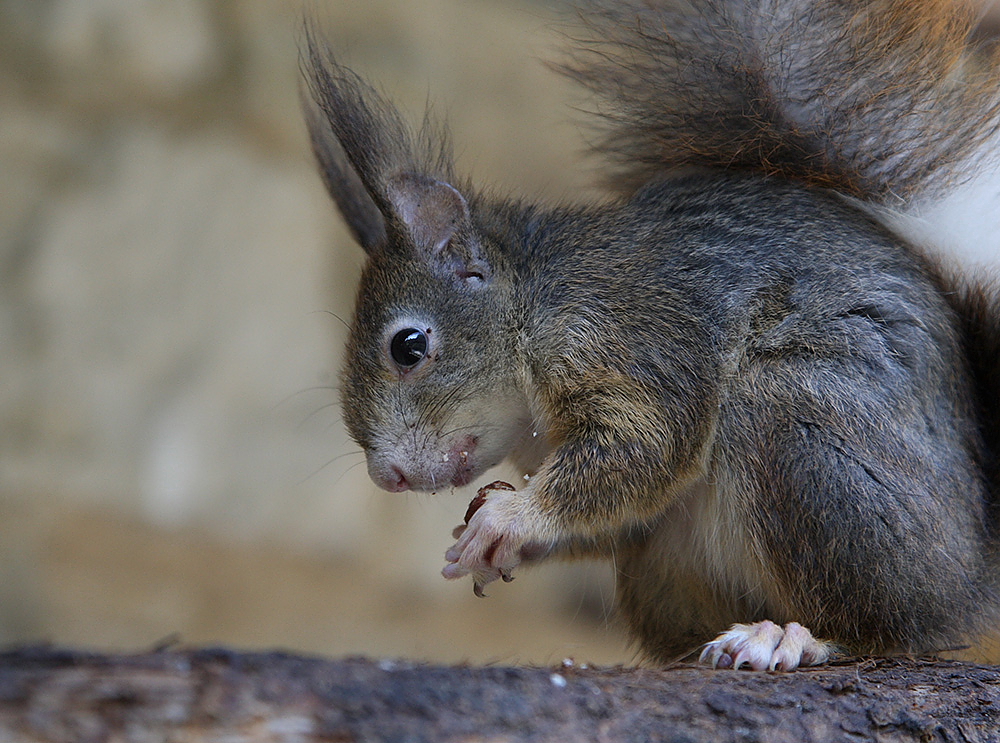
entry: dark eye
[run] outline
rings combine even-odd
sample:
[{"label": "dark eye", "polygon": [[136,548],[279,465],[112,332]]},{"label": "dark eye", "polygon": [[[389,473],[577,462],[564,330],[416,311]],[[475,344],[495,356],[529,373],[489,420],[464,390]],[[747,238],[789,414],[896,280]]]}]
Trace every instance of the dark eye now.
[{"label": "dark eye", "polygon": [[418,364],[426,355],[428,347],[428,339],[425,332],[415,328],[405,328],[395,334],[390,343],[390,354],[394,362],[403,369],[409,369]]}]

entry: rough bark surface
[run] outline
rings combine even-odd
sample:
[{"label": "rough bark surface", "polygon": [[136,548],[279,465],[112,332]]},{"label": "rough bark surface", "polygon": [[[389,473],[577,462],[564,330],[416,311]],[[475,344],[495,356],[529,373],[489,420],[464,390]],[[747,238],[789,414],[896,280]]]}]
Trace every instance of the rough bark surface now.
[{"label": "rough bark surface", "polygon": [[121,743],[163,741],[183,743],[316,742],[585,741],[769,741],[1000,741],[1000,668],[951,661],[861,660],[783,675],[711,670],[686,665],[664,670],[564,666],[555,668],[449,667],[360,659],[327,660],[276,653],[241,653],[222,649],[165,651],[138,655],[105,655],[33,647],[0,654],[0,740],[21,743]]}]

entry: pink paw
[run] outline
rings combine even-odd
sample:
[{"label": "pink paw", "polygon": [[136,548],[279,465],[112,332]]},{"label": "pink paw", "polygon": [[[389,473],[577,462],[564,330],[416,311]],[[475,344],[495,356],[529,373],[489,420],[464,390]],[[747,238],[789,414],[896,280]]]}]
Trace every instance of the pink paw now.
[{"label": "pink paw", "polygon": [[513,579],[511,571],[521,563],[521,551],[526,541],[519,516],[514,487],[507,483],[498,481],[481,488],[470,504],[465,517],[466,525],[457,527],[452,534],[458,541],[444,554],[448,564],[441,572],[446,579],[455,579],[472,574],[474,581],[474,591],[477,596],[483,596],[482,586],[499,579],[509,582]]},{"label": "pink paw", "polygon": [[833,653],[833,644],[816,640],[806,627],[794,622],[789,623],[783,628],[767,620],[752,624],[736,624],[705,646],[698,660],[715,668],[730,668],[737,669],[746,666],[756,671],[791,671],[801,666],[811,666],[826,662]]}]

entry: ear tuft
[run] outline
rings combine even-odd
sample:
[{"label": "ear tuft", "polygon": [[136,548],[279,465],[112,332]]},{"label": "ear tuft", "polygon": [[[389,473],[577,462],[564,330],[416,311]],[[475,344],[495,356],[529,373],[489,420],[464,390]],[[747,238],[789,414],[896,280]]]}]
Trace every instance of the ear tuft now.
[{"label": "ear tuft", "polygon": [[302,95],[311,141],[326,187],[359,243],[371,254],[386,242],[386,221],[392,217],[386,193],[388,180],[398,172],[420,172],[451,179],[452,158],[447,130],[427,115],[419,131],[412,131],[396,108],[368,82],[339,62],[310,22],[306,20],[301,63],[304,81]]},{"label": "ear tuft", "polygon": [[487,283],[491,272],[472,224],[467,199],[449,181],[454,178],[448,133],[427,114],[419,131],[413,132],[393,105],[366,81],[336,61],[330,50],[307,21],[302,63],[305,79],[304,102],[312,146],[328,190],[359,244],[371,255],[387,250],[401,232],[403,250],[413,250],[434,274],[474,287]]},{"label": "ear tuft", "polygon": [[355,240],[368,254],[383,246],[387,237],[384,217],[348,157],[341,143],[332,129],[329,121],[315,103],[303,96],[303,106],[312,147],[326,189],[341,213]]}]

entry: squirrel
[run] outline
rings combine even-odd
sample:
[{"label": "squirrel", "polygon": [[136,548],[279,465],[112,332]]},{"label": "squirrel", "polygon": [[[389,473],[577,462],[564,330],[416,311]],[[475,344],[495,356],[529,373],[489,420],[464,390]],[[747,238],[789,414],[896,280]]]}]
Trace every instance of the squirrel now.
[{"label": "squirrel", "polygon": [[714,667],[784,670],[825,662],[834,654],[926,653],[975,640],[1000,621],[1000,291],[934,251],[949,241],[988,251],[1000,248],[1000,67],[994,46],[974,36],[975,13],[956,0],[598,0],[584,6],[574,46],[556,66],[595,95],[609,195],[597,205],[534,204],[476,187],[455,173],[447,129],[428,118],[414,128],[375,87],[344,66],[308,23],[302,57],[307,125],[325,186],[366,257],[340,385],[345,423],[376,484],[390,492],[464,486],[505,459],[527,475],[519,489],[499,481],[478,491],[446,557],[445,578],[471,576],[476,593],[524,563],[557,556],[594,556],[615,561],[618,611],[643,654],[659,663],[695,654]]}]

